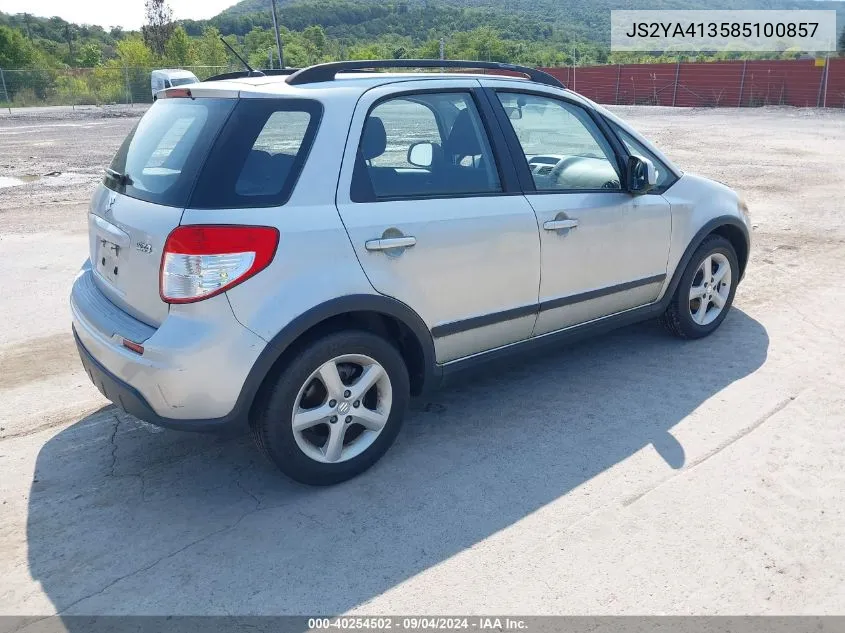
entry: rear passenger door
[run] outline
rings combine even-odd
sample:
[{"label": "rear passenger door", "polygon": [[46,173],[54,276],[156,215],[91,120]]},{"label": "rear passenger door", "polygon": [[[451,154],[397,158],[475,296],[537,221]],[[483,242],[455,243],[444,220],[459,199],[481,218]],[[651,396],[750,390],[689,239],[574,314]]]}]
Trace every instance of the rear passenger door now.
[{"label": "rear passenger door", "polygon": [[539,233],[533,210],[521,193],[511,161],[500,159],[505,149],[501,132],[492,118],[492,110],[474,80],[435,80],[382,87],[366,92],[357,105],[345,151],[336,202],[361,265],[375,290],[406,303],[419,314],[433,333],[437,362],[445,362],[529,338],[534,327],[540,275]]}]

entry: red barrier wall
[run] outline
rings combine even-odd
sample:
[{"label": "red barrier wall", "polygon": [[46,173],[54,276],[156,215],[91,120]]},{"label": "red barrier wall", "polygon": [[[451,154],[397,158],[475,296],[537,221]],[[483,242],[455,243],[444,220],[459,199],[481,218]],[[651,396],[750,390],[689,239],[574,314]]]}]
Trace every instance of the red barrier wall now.
[{"label": "red barrier wall", "polygon": [[561,80],[570,88],[599,103],[681,106],[689,107],[787,105],[802,107],[845,107],[845,58],[831,58],[824,64],[817,65],[816,60],[789,60],[735,61],[669,64],[638,64],[551,68],[543,69]]}]

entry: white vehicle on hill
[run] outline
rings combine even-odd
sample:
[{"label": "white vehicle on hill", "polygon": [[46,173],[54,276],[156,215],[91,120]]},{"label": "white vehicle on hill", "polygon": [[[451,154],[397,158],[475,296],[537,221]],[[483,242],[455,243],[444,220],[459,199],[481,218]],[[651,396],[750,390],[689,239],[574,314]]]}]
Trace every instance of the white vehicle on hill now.
[{"label": "white vehicle on hill", "polygon": [[179,69],[163,69],[151,71],[151,88],[153,99],[157,100],[156,93],[161,90],[173,87],[199,82],[198,78],[190,71]]}]

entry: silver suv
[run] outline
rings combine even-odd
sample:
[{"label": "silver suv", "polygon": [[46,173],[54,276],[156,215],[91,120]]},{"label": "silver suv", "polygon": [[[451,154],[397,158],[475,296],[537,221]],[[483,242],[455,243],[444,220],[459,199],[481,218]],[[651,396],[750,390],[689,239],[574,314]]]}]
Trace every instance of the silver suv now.
[{"label": "silver suv", "polygon": [[[177,429],[210,430],[250,425],[259,447],[291,478],[312,484],[331,484],[357,475],[379,460],[397,436],[410,397],[437,386],[446,375],[472,365],[658,316],[678,337],[697,338],[713,333],[726,316],[749,257],[749,225],[744,203],[727,186],[683,172],[619,118],[539,70],[495,63],[405,60],[332,63],[273,74],[237,73],[162,92],[119,149],[90,205],[90,256],[74,282],[71,299],[74,333],[84,367],[99,390],[120,408],[153,424]],[[497,74],[350,72],[400,66],[410,68],[453,66],[509,71]]]}]

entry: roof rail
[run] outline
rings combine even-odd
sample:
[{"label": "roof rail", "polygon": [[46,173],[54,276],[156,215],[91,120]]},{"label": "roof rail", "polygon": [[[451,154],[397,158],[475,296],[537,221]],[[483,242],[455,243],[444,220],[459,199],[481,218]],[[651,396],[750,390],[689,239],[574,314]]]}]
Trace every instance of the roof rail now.
[{"label": "roof rail", "polygon": [[288,76],[286,82],[292,85],[300,85],[334,80],[337,73],[361,70],[388,68],[456,68],[470,69],[474,68],[515,72],[526,75],[531,81],[555,87],[565,88],[564,84],[556,78],[545,72],[534,68],[512,64],[495,62],[457,60],[413,59],[392,59],[390,60],[360,60],[332,62],[315,65],[303,69]]},{"label": "roof rail", "polygon": [[285,68],[283,69],[269,69],[257,70],[251,73],[248,71],[237,71],[220,74],[208,77],[204,82],[251,77],[282,75],[283,76],[292,74],[300,70],[299,68]]}]

